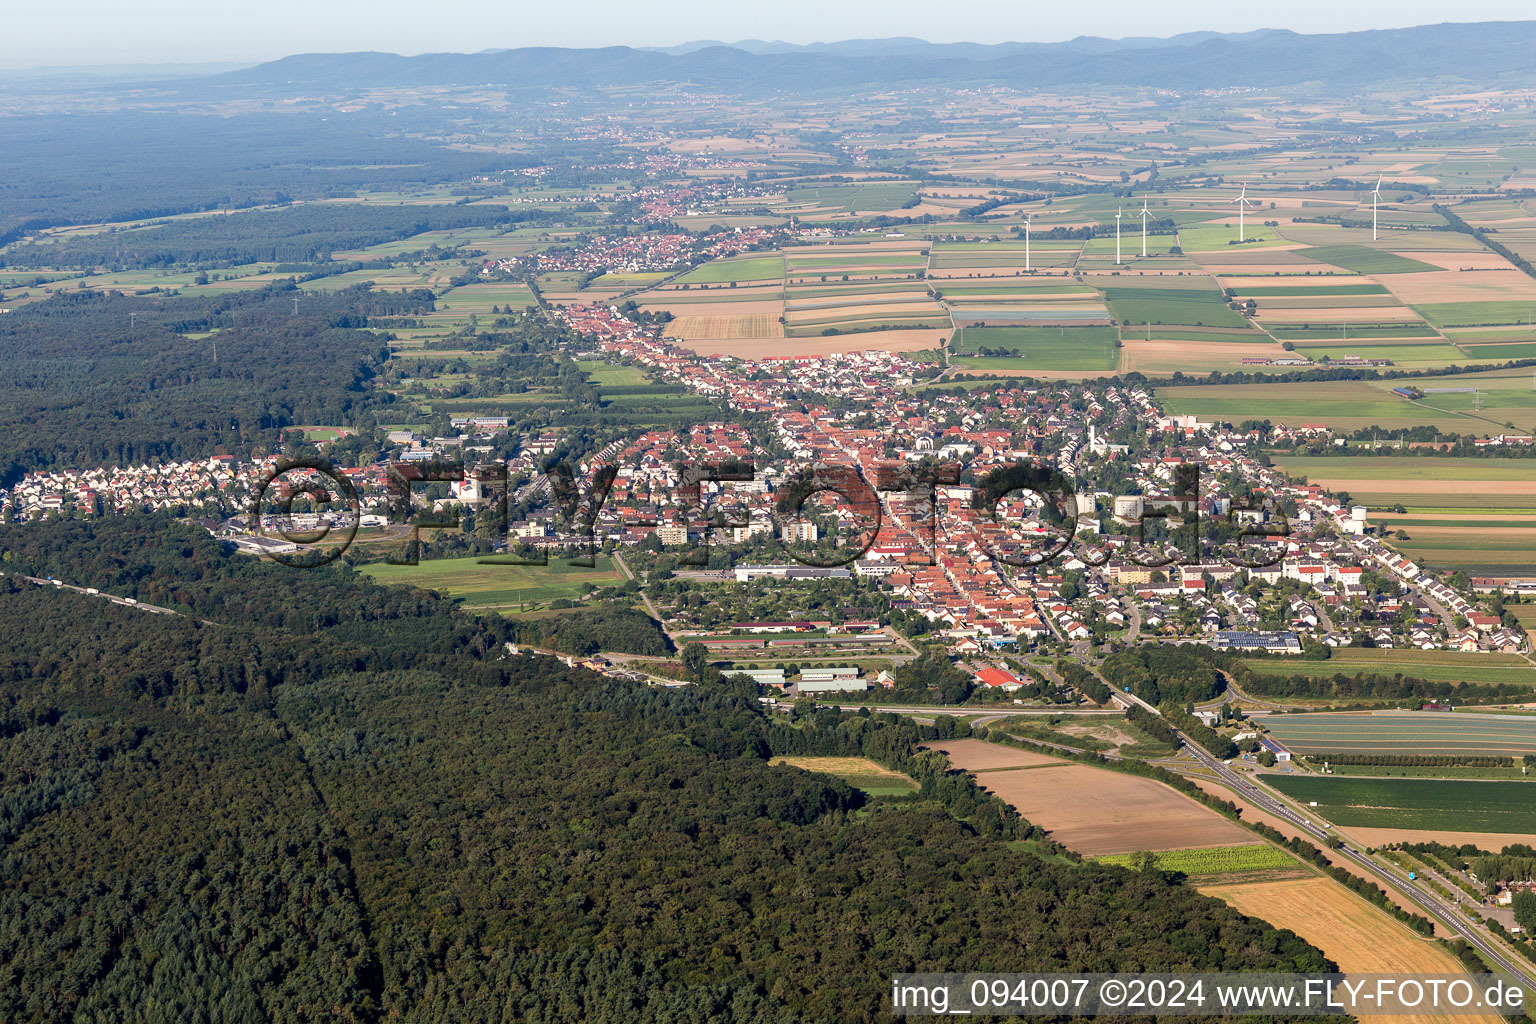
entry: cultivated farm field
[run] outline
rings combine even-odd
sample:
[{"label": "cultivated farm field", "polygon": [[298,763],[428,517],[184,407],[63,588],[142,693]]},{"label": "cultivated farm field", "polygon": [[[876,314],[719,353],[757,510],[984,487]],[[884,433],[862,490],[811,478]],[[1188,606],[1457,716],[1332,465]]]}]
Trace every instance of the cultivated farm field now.
[{"label": "cultivated farm field", "polygon": [[[1320,948],[1342,971],[1354,973],[1414,972],[1460,974],[1466,969],[1443,948],[1421,937],[1380,908],[1373,905],[1328,877],[1202,885],[1199,891],[1224,900],[1243,913],[1261,918],[1281,928],[1288,928]],[[1503,1018],[1489,1013],[1481,1016],[1423,1017],[1392,1016],[1393,1021],[1478,1021],[1495,1024]]]},{"label": "cultivated farm field", "polygon": [[1339,826],[1351,826],[1521,834],[1530,832],[1536,817],[1536,783],[1521,781],[1485,781],[1322,776],[1269,775],[1265,781],[1304,806],[1315,801],[1317,815]]},{"label": "cultivated farm field", "polygon": [[986,772],[978,776],[977,782],[1012,805],[1023,817],[1049,831],[1053,840],[1087,856],[1134,852],[1237,845],[1250,840],[1250,833],[1188,797],[1152,780],[1075,763]]},{"label": "cultivated farm field", "polygon": [[1317,661],[1294,658],[1248,658],[1244,662],[1254,673],[1285,676],[1299,675],[1325,679],[1337,674],[1351,675],[1366,672],[1384,675],[1400,674],[1435,682],[1470,683],[1530,683],[1536,689],[1536,666],[1516,655],[1486,654],[1467,654],[1461,652],[1358,648],[1335,649],[1329,659]]},{"label": "cultivated farm field", "polygon": [[[1194,877],[1208,877],[1292,868],[1307,871],[1293,855],[1266,842],[1234,846],[1161,851],[1154,854],[1154,863],[1158,870],[1179,872]],[[1123,866],[1131,866],[1133,854],[1117,854],[1096,858],[1098,862]]]},{"label": "cultivated farm field", "polygon": [[1367,457],[1303,457],[1283,456],[1275,460],[1289,473],[1336,491],[1341,490],[1370,504],[1389,504],[1420,493],[1444,493],[1449,482],[1472,500],[1496,506],[1499,498],[1512,495],[1536,495],[1536,460],[1497,458],[1463,458],[1392,456],[1378,453]]},{"label": "cultivated farm field", "polygon": [[1163,387],[1156,390],[1168,412],[1237,423],[1251,418],[1286,424],[1322,423],[1339,432],[1379,428],[1387,432],[1421,426],[1434,426],[1451,433],[1488,433],[1511,432],[1505,423],[1514,423],[1518,432],[1531,433],[1536,426],[1536,395],[1530,370],[1503,370],[1414,379],[1411,383],[1420,388],[1463,388],[1481,391],[1480,397],[1469,392],[1428,394],[1420,401],[1411,401],[1391,393],[1395,380],[1356,380],[1278,383],[1257,383]]},{"label": "cultivated farm field", "polygon": [[1326,755],[1332,753],[1497,755],[1515,757],[1536,753],[1536,716],[1446,714],[1442,712],[1383,711],[1368,713],[1274,715],[1265,717],[1266,729],[1297,753]]},{"label": "cultivated farm field", "polygon": [[945,753],[956,768],[971,772],[986,772],[1005,769],[1068,764],[1063,759],[1040,753],[1006,746],[977,739],[961,739],[926,743],[923,748]]}]

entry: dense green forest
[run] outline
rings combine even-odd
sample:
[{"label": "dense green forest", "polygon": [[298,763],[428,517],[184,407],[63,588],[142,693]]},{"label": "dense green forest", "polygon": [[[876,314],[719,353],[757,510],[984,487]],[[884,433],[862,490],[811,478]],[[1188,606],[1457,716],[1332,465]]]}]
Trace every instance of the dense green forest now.
[{"label": "dense green forest", "polygon": [[408,107],[403,114],[365,112],[328,118],[305,114],[244,114],[239,117],[118,112],[109,115],[17,116],[6,118],[6,144],[0,148],[0,245],[43,227],[157,217],[188,212],[354,194],[360,187],[401,188],[463,178],[538,159],[505,154],[478,153],[407,137],[406,132],[427,128]]},{"label": "dense green forest", "polygon": [[[225,553],[215,540],[162,519],[0,529],[0,901],[0,1018],[10,1021],[113,1019],[197,1021],[866,1021],[878,1015],[892,972],[916,970],[1320,970],[1328,966],[1315,948],[1159,875],[1079,862],[919,744],[935,730],[887,714],[768,716],[746,690],[724,683],[672,689],[620,682],[543,659],[507,656],[497,621],[469,619],[429,594],[373,586],[344,569],[293,570]],[[916,798],[872,801],[836,779],[768,764],[774,753],[861,753],[905,770],[923,786]],[[15,568],[48,566],[67,579],[152,595],[197,614],[166,617],[16,580]]]},{"label": "dense green forest", "polygon": [[1116,652],[1106,658],[1100,670],[1107,681],[1116,688],[1129,688],[1132,693],[1152,704],[1198,702],[1212,699],[1223,691],[1225,683],[1216,667],[1217,658],[1209,648],[1190,645],[1177,647],[1151,646]]},{"label": "dense green forest", "polygon": [[1264,672],[1255,672],[1238,657],[1228,656],[1223,662],[1223,669],[1244,692],[1271,697],[1300,697],[1402,699],[1437,699],[1454,697],[1461,703],[1529,693],[1529,684],[1515,682],[1494,682],[1488,683],[1432,681],[1397,673],[1389,675],[1369,672],[1337,673],[1332,676],[1296,675],[1287,676]]},{"label": "dense green forest", "polygon": [[627,653],[663,657],[673,653],[673,645],[657,622],[638,609],[606,602],[553,617],[512,620],[513,639],[534,646],[576,655],[590,654],[602,651]]},{"label": "dense green forest", "polygon": [[[66,292],[48,300],[22,306],[0,320],[0,483],[20,470],[72,464],[119,465],[153,459],[192,457],[224,451],[246,455],[258,444],[278,445],[283,427],[299,424],[357,424],[367,411],[392,401],[394,396],[370,386],[388,355],[381,337],[361,329],[370,316],[431,310],[431,293],[385,293],[356,288],[330,293],[302,293],[286,282],[258,291],[211,297],[131,297],[112,292]],[[217,330],[213,338],[190,338],[185,335]]]},{"label": "dense green forest", "polygon": [[175,220],[140,228],[69,236],[58,240],[16,246],[2,257],[6,266],[134,269],[189,265],[211,268],[263,262],[305,263],[330,259],[331,253],[407,238],[424,232],[483,226],[508,225],[515,221],[549,219],[550,212],[531,209],[514,212],[504,205],[387,205],[342,203],[301,205]]}]

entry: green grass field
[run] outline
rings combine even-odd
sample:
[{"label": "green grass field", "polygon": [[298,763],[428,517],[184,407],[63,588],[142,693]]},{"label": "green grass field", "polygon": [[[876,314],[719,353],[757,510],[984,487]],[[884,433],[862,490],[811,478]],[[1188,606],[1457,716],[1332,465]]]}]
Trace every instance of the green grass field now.
[{"label": "green grass field", "polygon": [[1244,663],[1257,674],[1285,676],[1300,675],[1315,678],[1330,678],[1337,674],[1372,673],[1386,675],[1400,674],[1436,682],[1507,683],[1530,683],[1536,690],[1536,666],[1515,655],[1487,654],[1466,654],[1462,652],[1353,648],[1336,649],[1329,659],[1318,661],[1295,658],[1267,658],[1245,659]]},{"label": "green grass field", "polygon": [[1113,327],[969,327],[961,331],[958,352],[976,352],[982,349],[1006,349],[1016,353],[1016,357],[1005,364],[989,365],[986,358],[955,359],[952,365],[977,369],[1098,370],[1113,371],[1118,364],[1117,333]]},{"label": "green grass field", "polygon": [[1383,274],[1416,273],[1439,271],[1440,267],[1361,245],[1342,244],[1319,246],[1297,250],[1298,255],[1363,274]]},{"label": "green grass field", "polygon": [[1381,295],[1390,295],[1387,289],[1379,284],[1370,284],[1316,285],[1235,287],[1233,291],[1235,295],[1242,298],[1287,297],[1331,297]]},{"label": "green grass field", "polygon": [[378,563],[362,566],[359,571],[382,583],[403,584],[439,591],[459,600],[468,608],[499,608],[527,603],[543,606],[559,598],[578,599],[584,591],[584,585],[607,586],[622,582],[624,577],[607,556],[597,556],[595,568],[574,567],[554,558],[545,566],[484,565],[474,556],[423,561],[415,566]]},{"label": "green grass field", "polygon": [[1244,251],[1287,244],[1273,229],[1263,225],[1261,217],[1250,216],[1244,226],[1245,241],[1238,245],[1238,224],[1202,224],[1180,228],[1178,238],[1183,249],[1187,252],[1211,252]]},{"label": "green grass field", "polygon": [[1183,289],[1122,286],[1104,287],[1105,298],[1115,317],[1126,324],[1179,324],[1196,326],[1245,328],[1249,322],[1243,315],[1229,308],[1223,294],[1217,289]]},{"label": "green grass field", "polygon": [[[1127,221],[1120,243],[1120,250],[1123,260],[1139,259],[1142,249],[1142,242],[1139,221],[1134,224]],[[1085,255],[1113,257],[1116,251],[1116,240],[1112,237],[1099,237],[1088,240],[1083,250]],[[1173,235],[1149,235],[1146,241],[1146,250],[1149,257],[1168,253],[1176,241]]]},{"label": "green grass field", "polygon": [[[1179,872],[1191,876],[1206,876],[1299,867],[1301,863],[1288,853],[1273,846],[1258,843],[1236,846],[1159,851],[1154,854],[1154,864],[1158,870]],[[1131,866],[1135,854],[1105,855],[1094,859],[1099,863],[1125,867]]]},{"label": "green grass field", "polygon": [[586,372],[591,382],[600,389],[604,387],[637,386],[653,383],[644,370],[638,367],[617,365],[597,360],[577,361],[578,367]]},{"label": "green grass field", "polygon": [[1531,359],[1536,358],[1536,343],[1515,343],[1473,344],[1463,343],[1470,361],[1495,361]]},{"label": "green grass field", "polygon": [[[1536,459],[1497,458],[1420,457],[1374,454],[1369,456],[1281,456],[1275,460],[1290,475],[1318,479],[1342,479],[1353,482],[1419,480],[1439,480],[1465,482],[1516,480],[1536,481]],[[1349,490],[1367,493],[1371,488],[1352,482]],[[1426,396],[1431,399],[1445,396]]]},{"label": "green grass field", "polygon": [[1367,714],[1311,714],[1266,716],[1267,730],[1299,754],[1341,753],[1491,755],[1518,757],[1536,751],[1536,716],[1460,715],[1437,712],[1392,711]]},{"label": "green grass field", "polygon": [[1465,302],[1420,304],[1414,307],[1427,321],[1439,327],[1463,327],[1489,325],[1530,325],[1535,304],[1524,301]]},{"label": "green grass field", "polygon": [[708,284],[755,281],[776,281],[782,279],[784,272],[784,257],[776,256],[759,256],[711,261],[695,269],[679,279],[679,283],[698,284]]},{"label": "green grass field", "polygon": [[1368,359],[1386,359],[1397,365],[1432,365],[1438,367],[1476,362],[1456,346],[1445,344],[1361,344],[1352,340],[1348,342],[1323,341],[1297,344],[1297,352],[1315,360],[1326,358],[1336,360],[1351,355],[1358,355]]},{"label": "green grass field", "polygon": [[[1437,378],[1420,378],[1411,382],[1419,388],[1477,388],[1481,398],[1470,393],[1428,395],[1416,403],[1391,394],[1395,380],[1165,387],[1156,390],[1166,412],[1237,423],[1250,418],[1289,423],[1324,423],[1339,431],[1378,427],[1386,431],[1430,424],[1449,432],[1498,432],[1512,422],[1520,433],[1529,433],[1536,424],[1536,395],[1529,370],[1502,370]],[[1439,504],[1419,500],[1417,504]]]},{"label": "green grass field", "polygon": [[1253,418],[1287,423],[1318,422],[1364,426],[1374,422],[1386,423],[1405,420],[1408,426],[1428,420],[1410,403],[1361,382],[1347,381],[1308,384],[1258,384],[1160,388],[1158,394],[1166,411],[1171,414],[1195,414],[1203,419],[1239,422]]},{"label": "green grass field", "polygon": [[1301,341],[1317,339],[1332,341],[1341,344],[1353,344],[1372,339],[1435,338],[1439,334],[1430,326],[1424,323],[1383,325],[1329,323],[1321,316],[1318,324],[1290,325],[1279,324],[1270,326],[1269,330],[1281,341]]},{"label": "green grass field", "polygon": [[820,186],[792,189],[785,196],[790,203],[814,203],[819,206],[851,213],[864,212],[883,212],[900,208],[912,198],[916,190],[916,181],[874,182]]},{"label": "green grass field", "polygon": [[488,282],[465,285],[446,292],[438,299],[438,310],[447,309],[456,314],[488,316],[493,306],[521,310],[536,303],[531,291],[522,282]]},{"label": "green grass field", "polygon": [[847,250],[837,250],[831,255],[814,255],[792,254],[789,258],[789,274],[793,276],[847,268],[875,268],[883,270],[898,268],[909,271],[923,268],[925,261],[923,257],[914,253],[877,251],[866,253]]},{"label": "green grass field", "polygon": [[1528,834],[1536,827],[1536,785],[1527,782],[1396,779],[1348,777],[1267,775],[1264,781],[1305,806],[1316,802],[1315,814],[1338,825],[1349,826]]}]

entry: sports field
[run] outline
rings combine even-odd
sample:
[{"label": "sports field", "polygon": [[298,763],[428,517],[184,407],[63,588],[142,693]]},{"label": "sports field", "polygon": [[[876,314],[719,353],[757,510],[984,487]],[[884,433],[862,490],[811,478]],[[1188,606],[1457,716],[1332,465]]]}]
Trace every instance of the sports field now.
[{"label": "sports field", "polygon": [[1315,802],[1316,815],[1340,826],[1451,830],[1520,834],[1529,833],[1536,818],[1536,783],[1521,781],[1480,781],[1322,776],[1268,775],[1264,781],[1306,807]]},{"label": "sports field", "polygon": [[625,387],[638,386],[652,383],[651,379],[641,367],[612,364],[599,360],[577,361],[577,366],[585,372],[594,385],[600,388],[607,387]]},{"label": "sports field", "polygon": [[1384,711],[1371,713],[1293,714],[1265,716],[1266,729],[1293,750],[1301,754],[1356,753],[1389,754],[1448,754],[1518,756],[1536,752],[1536,716],[1490,715],[1464,715],[1441,712]]},{"label": "sports field", "polygon": [[415,566],[378,563],[362,566],[358,570],[381,583],[403,584],[439,591],[461,601],[465,607],[517,611],[523,604],[544,605],[559,598],[578,599],[587,586],[609,586],[622,582],[625,578],[608,557],[599,555],[594,568],[573,567],[554,557],[544,566],[484,565],[475,557],[426,560]]}]

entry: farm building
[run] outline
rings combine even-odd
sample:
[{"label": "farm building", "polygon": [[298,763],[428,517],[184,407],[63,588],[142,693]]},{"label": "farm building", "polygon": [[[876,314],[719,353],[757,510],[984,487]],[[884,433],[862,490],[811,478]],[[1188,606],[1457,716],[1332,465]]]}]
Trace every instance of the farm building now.
[{"label": "farm building", "polygon": [[1260,737],[1260,743],[1274,754],[1277,761],[1290,761],[1292,757],[1291,752],[1272,739],[1267,737]]}]

